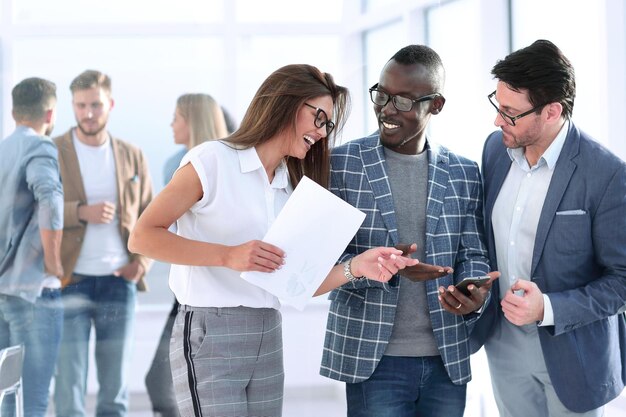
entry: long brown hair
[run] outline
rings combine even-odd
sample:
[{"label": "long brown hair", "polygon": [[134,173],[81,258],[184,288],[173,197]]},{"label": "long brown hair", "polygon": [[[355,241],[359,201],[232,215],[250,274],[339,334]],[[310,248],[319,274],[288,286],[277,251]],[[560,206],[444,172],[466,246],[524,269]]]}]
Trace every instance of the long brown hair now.
[{"label": "long brown hair", "polygon": [[333,146],[335,135],[342,130],[349,112],[350,100],[348,88],[335,84],[332,75],[321,71],[314,66],[303,64],[292,64],[280,68],[272,73],[262,84],[256,93],[241,122],[239,129],[225,141],[242,148],[250,148],[265,142],[287,129],[295,129],[297,112],[307,100],[328,95],[332,98],[334,110],[333,118],[336,126],[331,135],[314,146],[308,151],[304,159],[288,158],[287,165],[292,185],[296,186],[302,177],[306,175],[319,184],[327,188],[329,184],[330,170],[330,153]]}]

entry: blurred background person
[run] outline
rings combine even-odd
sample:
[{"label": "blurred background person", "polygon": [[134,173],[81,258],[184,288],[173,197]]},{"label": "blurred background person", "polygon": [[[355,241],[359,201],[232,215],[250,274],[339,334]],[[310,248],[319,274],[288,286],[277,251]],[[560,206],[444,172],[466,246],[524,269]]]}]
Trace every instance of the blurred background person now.
[{"label": "blurred background person", "polygon": [[[183,94],[177,100],[173,121],[171,123],[175,144],[185,145],[180,151],[170,157],[165,163],[163,173],[163,179],[164,187],[170,181],[187,151],[197,145],[206,141],[227,137],[229,133],[224,113],[219,105],[209,94]],[[155,416],[168,417],[175,417],[179,416],[173,385],[169,357],[169,346],[173,324],[178,310],[178,303],[176,298],[165,324],[156,351],[155,355],[145,379],[145,383]]]},{"label": "blurred background person", "polygon": [[189,149],[208,140],[223,138],[234,131],[234,128],[229,130],[225,112],[209,94],[182,94],[177,100],[174,118],[171,124],[175,143],[184,146],[181,150],[170,157],[165,163],[163,171],[163,184],[166,185],[171,179],[174,173],[178,169],[180,162]]},{"label": "blurred background person", "polygon": [[55,387],[55,404],[57,417],[86,416],[85,400],[91,327],[95,330],[95,356],[99,389],[95,416],[124,417],[128,410],[128,394],[127,383],[133,337],[137,290],[146,290],[144,276],[152,263],[147,257],[128,252],[127,241],[137,219],[152,199],[152,184],[146,161],[140,149],[112,136],[107,129],[110,112],[114,107],[109,76],[99,71],[87,70],[77,76],[70,85],[76,125],[63,135],[56,138],[64,190],[64,237],[62,241],[62,258],[65,275],[62,296],[64,307],[64,331],[58,360]]},{"label": "blurred background person", "polygon": [[[24,413],[25,417],[44,417],[47,409],[49,390],[61,338],[63,316],[60,290],[63,273],[60,254],[63,223],[63,194],[56,148],[49,137],[56,118],[56,85],[42,78],[28,78],[17,84],[12,91],[12,115],[16,123],[16,130],[0,143],[0,183],[2,187],[2,199],[0,203],[0,309],[0,349],[21,344],[25,349],[22,372]],[[2,405],[1,416],[9,415],[13,401],[4,400]]]}]

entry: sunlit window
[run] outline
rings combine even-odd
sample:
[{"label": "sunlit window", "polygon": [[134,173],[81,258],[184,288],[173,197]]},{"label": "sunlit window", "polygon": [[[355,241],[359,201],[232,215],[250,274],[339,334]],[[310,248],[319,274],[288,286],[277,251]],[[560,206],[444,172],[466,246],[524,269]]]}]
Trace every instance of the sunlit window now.
[{"label": "sunlit window", "polygon": [[222,21],[224,13],[224,0],[177,0],[174,4],[169,0],[109,0],[101,2],[95,2],[76,0],[59,0],[55,1],[41,0],[20,0],[14,2],[16,23],[41,23],[52,24],[67,23],[78,24],[101,23],[159,23],[163,22],[172,23],[205,23]]},{"label": "sunlit window", "polygon": [[363,4],[362,6],[365,12],[369,12],[378,10],[389,7],[393,7],[393,3],[398,3],[400,0],[363,0]]},{"label": "sunlit window", "polygon": [[[362,89],[366,90],[374,84],[378,82],[380,74],[384,66],[394,53],[407,44],[403,32],[403,27],[400,20],[396,22],[377,28],[367,31],[364,37],[365,61],[365,70],[364,78],[365,84]],[[378,125],[372,109],[372,105],[368,92],[365,96],[365,105],[362,110],[365,112],[366,130],[366,135],[378,129]]]},{"label": "sunlit window", "polygon": [[[538,39],[547,39],[556,44],[570,60],[575,69],[577,94],[572,118],[580,127],[596,138],[600,142],[608,144],[608,86],[606,82],[607,66],[606,17],[605,2],[600,1],[593,7],[589,7],[589,2],[581,0],[553,0],[549,2],[537,0],[512,1],[514,19],[513,24],[513,45],[515,50],[528,45]],[[542,8],[542,13],[537,13],[538,7]]]},{"label": "sunlit window", "polygon": [[[446,103],[442,112],[431,120],[431,132],[434,139],[449,148],[475,161],[480,161],[483,143],[488,134],[495,129],[492,122],[494,118],[486,97],[489,91],[489,70],[482,65],[482,49],[469,46],[481,44],[481,33],[480,0],[459,0],[440,7],[433,7],[428,13],[430,46],[441,56],[446,72],[446,81],[444,93]],[[451,36],[450,27],[463,27],[462,36]]]},{"label": "sunlit window", "polygon": [[288,64],[301,63],[313,65],[325,72],[329,72],[336,77],[339,69],[339,38],[335,36],[307,36],[303,35],[290,37],[278,36],[265,36],[241,37],[237,43],[238,54],[236,64],[236,83],[231,90],[235,92],[239,105],[237,110],[242,116],[254,94],[265,78],[272,72],[280,67]]},{"label": "sunlit window", "polygon": [[[75,124],[71,106],[70,81],[85,69],[96,69],[106,73],[112,77],[112,94],[117,104],[111,113],[109,125],[111,132],[142,148],[150,164],[152,178],[161,179],[161,167],[166,158],[175,151],[170,125],[177,97],[181,94],[191,92],[207,92],[220,99],[230,91],[224,83],[224,66],[214,64],[223,54],[223,43],[221,39],[209,38],[163,37],[159,38],[129,37],[76,38],[26,39],[16,41],[13,48],[16,73],[21,77],[36,75],[52,80],[58,85],[58,113],[55,134],[60,134]],[[157,191],[161,188],[161,180],[154,180]]]},{"label": "sunlit window", "polygon": [[311,2],[304,2],[289,0],[274,0],[271,2],[260,2],[257,0],[237,0],[236,5],[236,17],[239,22],[281,22],[285,23],[304,22],[312,23],[319,22],[340,22],[342,18],[343,0],[318,0]]}]

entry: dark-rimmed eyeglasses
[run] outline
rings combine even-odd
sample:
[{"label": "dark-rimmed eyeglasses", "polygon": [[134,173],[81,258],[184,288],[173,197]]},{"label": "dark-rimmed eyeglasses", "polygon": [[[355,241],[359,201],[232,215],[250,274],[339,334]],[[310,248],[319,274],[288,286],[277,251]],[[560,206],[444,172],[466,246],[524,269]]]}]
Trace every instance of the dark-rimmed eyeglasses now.
[{"label": "dark-rimmed eyeglasses", "polygon": [[322,109],[311,105],[305,102],[304,104],[309,107],[316,110],[314,124],[317,128],[326,127],[326,132],[327,138],[331,133],[335,127],[335,123],[329,120],[326,112]]},{"label": "dark-rimmed eyeglasses", "polygon": [[500,108],[499,104],[495,98],[496,91],[495,91],[488,95],[488,99],[495,109],[506,123],[511,126],[516,126],[515,121],[521,118],[533,113],[547,105],[548,104],[543,104],[535,107],[527,111],[515,116],[511,116],[503,112]]},{"label": "dark-rimmed eyeglasses", "polygon": [[380,106],[384,106],[391,100],[394,107],[399,111],[406,112],[411,111],[414,104],[431,100],[443,96],[439,93],[434,93],[420,97],[416,99],[413,99],[397,95],[391,95],[383,91],[378,89],[378,82],[369,89],[371,101],[375,104]]}]

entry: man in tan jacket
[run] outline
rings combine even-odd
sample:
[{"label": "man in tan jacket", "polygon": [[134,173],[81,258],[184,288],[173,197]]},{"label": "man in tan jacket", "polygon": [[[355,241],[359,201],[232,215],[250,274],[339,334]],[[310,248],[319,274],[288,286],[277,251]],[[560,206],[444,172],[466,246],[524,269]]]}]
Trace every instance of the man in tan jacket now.
[{"label": "man in tan jacket", "polygon": [[127,252],[127,241],[137,219],[152,199],[152,186],[146,161],[138,148],[111,136],[106,129],[109,113],[115,104],[111,96],[111,79],[99,71],[87,70],[75,78],[70,85],[72,100],[77,126],[54,140],[58,148],[60,168],[64,191],[64,232],[61,250],[64,272],[62,296],[65,309],[64,332],[58,361],[55,388],[56,416],[85,416],[84,398],[86,387],[90,330],[93,324],[96,336],[95,357],[99,387],[97,415],[126,416],[128,406],[127,375],[132,337],[137,290],[145,290],[144,276],[151,262],[145,257]]}]

